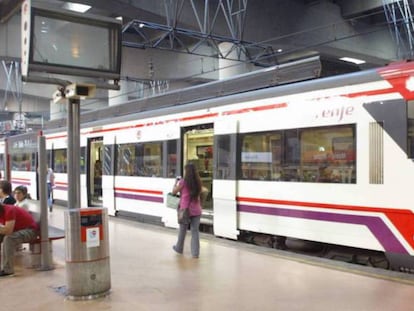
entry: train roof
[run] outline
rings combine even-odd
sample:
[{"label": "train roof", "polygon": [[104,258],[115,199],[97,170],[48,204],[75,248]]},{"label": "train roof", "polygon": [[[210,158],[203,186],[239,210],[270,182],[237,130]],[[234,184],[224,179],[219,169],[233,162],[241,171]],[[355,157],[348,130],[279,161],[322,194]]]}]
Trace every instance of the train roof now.
[{"label": "train roof", "polygon": [[[379,79],[378,69],[372,69],[348,74],[315,79],[320,76],[321,68],[319,57],[315,57],[299,61],[286,65],[276,66],[255,72],[241,75],[234,78],[209,83],[180,90],[173,91],[142,99],[130,101],[122,105],[112,106],[97,111],[93,111],[81,114],[81,120],[82,126],[97,126],[115,122],[128,121],[171,113],[183,112],[201,108],[209,108],[236,102],[262,99],[271,96],[280,96],[348,85],[371,82]],[[60,131],[67,126],[66,118],[50,121],[45,128],[47,132],[55,132]]]}]

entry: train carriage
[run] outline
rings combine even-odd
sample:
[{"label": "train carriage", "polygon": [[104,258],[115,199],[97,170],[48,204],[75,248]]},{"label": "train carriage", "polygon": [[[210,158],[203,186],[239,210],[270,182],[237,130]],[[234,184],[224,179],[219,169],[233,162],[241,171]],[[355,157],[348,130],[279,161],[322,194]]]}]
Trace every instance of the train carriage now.
[{"label": "train carriage", "polygon": [[[414,234],[413,199],[411,195],[411,180],[414,175],[414,85],[414,65],[410,62],[402,62],[379,69],[301,82],[225,96],[214,97],[178,105],[172,105],[100,120],[84,122],[81,131],[81,206],[106,206],[110,215],[124,215],[177,228],[175,211],[166,207],[166,194],[171,191],[176,176],[181,175],[185,162],[192,161],[196,164],[208,193],[203,203],[202,223],[210,225],[215,235],[235,239],[247,231],[380,251],[394,258],[411,260],[414,250]],[[66,201],[68,184],[66,162],[67,136],[63,128],[45,130],[50,162],[56,173],[55,199]],[[12,184],[20,183],[20,173],[12,168]],[[176,101],[177,93],[172,93],[171,102]],[[162,99],[168,102],[168,93]]]}]

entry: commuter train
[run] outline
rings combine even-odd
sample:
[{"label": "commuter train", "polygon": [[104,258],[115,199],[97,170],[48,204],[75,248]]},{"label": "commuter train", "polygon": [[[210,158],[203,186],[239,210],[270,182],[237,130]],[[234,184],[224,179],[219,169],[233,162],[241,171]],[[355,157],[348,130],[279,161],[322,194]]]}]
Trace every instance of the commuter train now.
[{"label": "commuter train", "polygon": [[[210,225],[215,236],[237,239],[244,231],[384,252],[397,268],[412,269],[414,250],[414,199],[411,183],[414,179],[414,62],[404,61],[381,68],[341,75],[297,82],[224,96],[216,93],[208,98],[181,103],[180,91],[156,96],[150,100],[139,100],[108,110],[106,118],[99,120],[102,111],[94,113],[96,120],[83,120],[81,128],[81,206],[105,206],[111,216],[131,216],[143,221],[159,223],[168,227],[177,227],[176,212],[166,206],[166,194],[171,191],[177,175],[183,175],[183,165],[190,160],[197,165],[202,181],[208,192],[203,204],[202,223]],[[35,199],[37,191],[36,158],[31,146],[36,145],[32,134],[10,137],[0,145],[5,151],[1,162],[10,161],[12,184],[25,184]],[[67,201],[68,192],[67,169],[67,134],[64,127],[44,130],[49,164],[55,171],[56,185],[54,191],[54,200]],[[196,87],[193,93],[199,94],[210,85]],[[157,108],[157,100],[165,103]],[[123,108],[127,115],[120,115]]]}]

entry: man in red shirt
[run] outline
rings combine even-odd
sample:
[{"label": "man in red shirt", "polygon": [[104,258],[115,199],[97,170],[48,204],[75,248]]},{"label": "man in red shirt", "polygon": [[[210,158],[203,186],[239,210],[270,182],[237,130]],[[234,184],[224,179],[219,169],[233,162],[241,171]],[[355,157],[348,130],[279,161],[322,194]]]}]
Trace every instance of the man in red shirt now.
[{"label": "man in red shirt", "polygon": [[3,268],[0,272],[0,277],[10,276],[14,276],[14,255],[16,246],[22,243],[27,243],[35,239],[38,234],[39,229],[38,225],[30,213],[24,209],[17,206],[9,205],[0,203],[0,243],[3,243],[2,258],[2,266]]}]

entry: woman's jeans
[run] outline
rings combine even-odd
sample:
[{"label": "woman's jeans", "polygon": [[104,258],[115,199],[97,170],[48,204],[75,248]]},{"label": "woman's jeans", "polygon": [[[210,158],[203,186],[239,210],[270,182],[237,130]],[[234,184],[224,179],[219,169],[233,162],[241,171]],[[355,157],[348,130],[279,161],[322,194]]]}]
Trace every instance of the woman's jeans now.
[{"label": "woman's jeans", "polygon": [[51,183],[47,183],[47,204],[50,211],[52,210],[53,202],[53,198],[52,194],[53,188]]},{"label": "woman's jeans", "polygon": [[[193,257],[198,257],[199,255],[200,244],[199,237],[199,230],[200,220],[201,216],[191,216],[190,218],[191,240],[191,253]],[[188,225],[182,224],[179,225],[179,230],[178,239],[175,247],[177,252],[182,253],[183,251],[186,234],[188,227]]]},{"label": "woman's jeans", "polygon": [[23,243],[27,243],[33,241],[39,233],[32,229],[28,228],[16,231],[9,235],[0,235],[0,247],[3,243],[2,250],[2,270],[7,273],[14,273],[14,257],[15,251],[17,246]]}]

